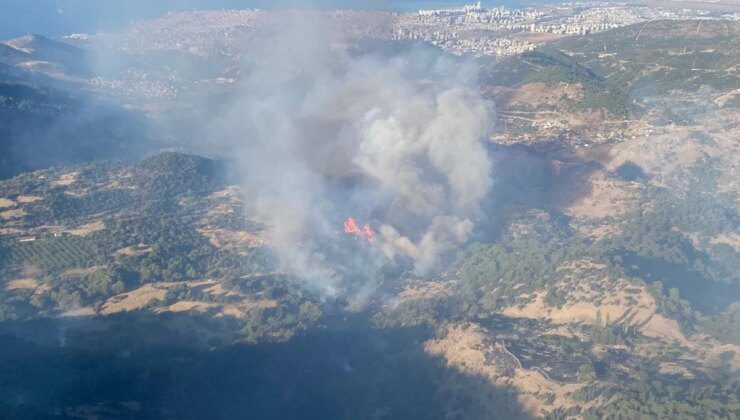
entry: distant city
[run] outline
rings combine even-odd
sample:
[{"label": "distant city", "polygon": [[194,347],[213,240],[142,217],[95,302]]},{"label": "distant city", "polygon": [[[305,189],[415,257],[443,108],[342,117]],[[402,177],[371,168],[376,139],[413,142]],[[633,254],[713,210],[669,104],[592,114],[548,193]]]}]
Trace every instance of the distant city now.
[{"label": "distant city", "polygon": [[[427,43],[453,55],[462,56],[503,58],[531,51],[540,46],[568,36],[585,35],[649,21],[667,20],[671,21],[688,20],[740,21],[738,12],[640,6],[602,2],[572,2],[533,7],[511,8],[501,6],[485,9],[480,1],[458,7],[416,10],[405,12],[379,12],[352,10],[341,10],[302,12],[283,10],[248,9],[171,12],[159,19],[136,21],[124,31],[72,33],[62,37],[65,41],[83,46],[88,43],[102,42],[108,48],[128,53],[148,53],[180,51],[190,56],[238,61],[244,49],[244,41],[269,28],[283,25],[299,13],[309,13],[332,22],[332,27],[345,35],[349,42],[335,47],[352,49],[355,40],[367,38],[389,41],[410,41]],[[96,88],[133,97],[170,98],[187,89],[181,76],[167,65],[158,68],[162,77],[150,78],[151,68],[143,71],[133,67],[113,75],[100,75],[90,81]],[[214,78],[200,81],[215,86],[229,84],[238,78],[233,66],[225,66],[228,70]]]},{"label": "distant city", "polygon": [[[365,10],[411,12],[419,8],[440,7],[461,2],[438,0],[386,0],[382,2],[371,0],[314,0],[306,1],[284,0],[88,0],[2,0],[0,4],[0,39],[7,39],[33,33],[55,38],[74,32],[94,33],[100,31],[114,31],[123,29],[131,23],[139,20],[160,18],[170,12],[181,12],[209,10],[243,10],[247,9],[284,10],[290,8],[309,8],[319,10]],[[515,6],[519,4],[519,0],[497,1],[508,6]]]},{"label": "distant city", "polygon": [[603,2],[572,2],[540,7],[529,7],[521,9],[508,9],[503,6],[485,10],[479,1],[456,8],[422,9],[415,13],[403,13],[398,23],[395,39],[423,40],[438,46],[446,51],[456,55],[471,54],[477,56],[504,56],[518,54],[530,50],[543,43],[565,35],[583,35],[652,20],[688,20],[697,19],[740,20],[740,13],[713,13],[706,10],[682,9],[672,9]]}]

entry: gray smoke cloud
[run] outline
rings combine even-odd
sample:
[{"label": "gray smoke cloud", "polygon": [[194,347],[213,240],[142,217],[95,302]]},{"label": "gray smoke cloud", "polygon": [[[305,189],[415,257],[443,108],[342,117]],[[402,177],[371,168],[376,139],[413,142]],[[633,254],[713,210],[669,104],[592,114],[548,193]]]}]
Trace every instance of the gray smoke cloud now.
[{"label": "gray smoke cloud", "polygon": [[[244,171],[244,184],[249,204],[268,227],[267,241],[277,252],[281,265],[327,295],[341,294],[345,276],[359,276],[370,283],[383,265],[398,258],[411,259],[416,274],[423,275],[438,269],[444,257],[469,238],[476,222],[482,218],[480,202],[490,191],[492,166],[484,146],[494,119],[492,104],[477,94],[472,68],[428,49],[387,56],[353,53],[346,40],[318,17],[300,15],[253,43],[245,54],[244,73],[235,100],[224,114],[210,123],[207,133],[231,146]],[[343,220],[350,215],[370,224],[377,231],[377,240],[349,256],[341,229]]]}]

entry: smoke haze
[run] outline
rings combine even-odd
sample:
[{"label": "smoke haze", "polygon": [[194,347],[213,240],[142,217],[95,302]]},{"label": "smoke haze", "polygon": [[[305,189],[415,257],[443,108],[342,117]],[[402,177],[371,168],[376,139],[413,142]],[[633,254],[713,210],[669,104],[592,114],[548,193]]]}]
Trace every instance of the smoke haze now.
[{"label": "smoke haze", "polygon": [[[491,190],[491,163],[484,145],[493,119],[493,105],[481,97],[474,88],[475,75],[465,63],[453,62],[432,50],[412,50],[390,58],[352,52],[351,46],[318,17],[291,19],[284,28],[266,35],[247,53],[244,68],[246,74],[228,111],[206,126],[215,147],[233,151],[241,164],[247,202],[268,227],[268,243],[276,250],[283,268],[330,296],[340,293],[348,276],[372,283],[380,267],[399,258],[412,261],[415,274],[421,275],[433,272],[450,252],[467,240],[476,222],[482,218],[480,202]],[[344,236],[340,233],[343,220],[352,215],[379,232],[377,243],[358,245],[355,253],[348,257]]]}]

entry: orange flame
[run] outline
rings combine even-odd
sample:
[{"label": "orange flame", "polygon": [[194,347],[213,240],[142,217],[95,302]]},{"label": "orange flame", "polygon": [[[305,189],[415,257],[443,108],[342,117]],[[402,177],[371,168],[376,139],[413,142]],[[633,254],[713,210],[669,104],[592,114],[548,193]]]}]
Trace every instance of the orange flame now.
[{"label": "orange flame", "polygon": [[355,219],[351,217],[349,217],[345,220],[344,225],[344,232],[346,233],[350,233],[359,234],[360,230]]},{"label": "orange flame", "polygon": [[373,231],[370,226],[366,224],[363,228],[363,234],[366,239],[370,242],[374,242],[375,238],[375,235]]},{"label": "orange flame", "polygon": [[375,235],[371,227],[366,223],[361,229],[353,217],[348,217],[344,223],[344,232],[348,234],[354,234],[356,239],[363,239],[368,241],[372,243],[375,239]]}]

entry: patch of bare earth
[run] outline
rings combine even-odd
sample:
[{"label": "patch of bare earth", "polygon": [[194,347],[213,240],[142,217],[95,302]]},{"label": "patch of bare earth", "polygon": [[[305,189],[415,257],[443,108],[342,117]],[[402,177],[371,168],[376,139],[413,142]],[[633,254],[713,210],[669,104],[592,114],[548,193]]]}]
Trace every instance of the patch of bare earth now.
[{"label": "patch of bare earth", "polygon": [[103,221],[94,221],[74,228],[63,230],[68,234],[76,236],[81,236],[83,237],[88,235],[91,233],[105,229],[105,225]]},{"label": "patch of bare earth", "polygon": [[67,186],[73,184],[77,179],[78,173],[76,172],[69,172],[71,173],[66,173],[61,175],[58,179],[51,182],[53,185],[62,186]]},{"label": "patch of bare earth", "polygon": [[0,208],[14,207],[17,204],[13,200],[5,198],[0,198]]},{"label": "patch of bare earth", "polygon": [[438,282],[414,280],[406,282],[403,290],[397,295],[397,302],[400,303],[413,300],[424,300],[433,299],[441,296],[448,295],[451,291],[452,282]]},{"label": "patch of bare earth", "polygon": [[582,100],[584,94],[582,84],[557,83],[549,84],[537,82],[528,83],[516,88],[492,85],[484,88],[483,92],[494,100],[497,106],[497,114],[500,129],[491,137],[495,143],[506,144],[528,143],[533,144],[548,142],[553,139],[573,145],[576,149],[583,146],[589,147],[595,144],[602,144],[609,140],[619,139],[643,131],[644,122],[610,115],[603,110],[573,110],[563,106],[565,101],[577,102]]},{"label": "patch of bare earth", "polygon": [[692,245],[697,249],[702,249],[703,247],[701,241],[700,234],[695,232],[687,232],[680,229],[674,226],[670,230],[679,233],[691,241]]},{"label": "patch of bare earth", "polygon": [[716,236],[710,239],[710,244],[721,245],[719,244],[727,245],[733,248],[736,252],[740,252],[740,234],[733,232],[728,232]]},{"label": "patch of bare earth", "polygon": [[18,195],[20,196],[16,197],[16,201],[19,203],[31,203],[42,200],[44,198],[40,196],[24,195]]},{"label": "patch of bare earth", "polygon": [[277,301],[267,299],[261,300],[254,300],[246,299],[235,303],[221,303],[197,301],[180,301],[163,308],[155,310],[159,313],[166,312],[187,312],[194,311],[200,313],[211,313],[214,318],[220,318],[227,317],[243,319],[251,309],[260,308],[272,308],[277,306]]},{"label": "patch of bare earth", "polygon": [[221,199],[238,200],[239,188],[233,185],[221,190],[217,191],[210,194],[209,199]]},{"label": "patch of bare earth", "polygon": [[558,278],[553,287],[565,296],[566,303],[559,307],[550,306],[543,300],[547,292],[539,292],[531,296],[522,296],[519,303],[506,308],[501,312],[507,316],[547,320],[557,325],[578,324],[593,324],[599,312],[603,320],[608,317],[612,323],[625,323],[638,326],[641,332],[646,336],[660,339],[668,343],[675,343],[685,347],[694,347],[686,338],[677,322],[657,313],[657,306],[655,300],[644,285],[632,283],[624,279],[610,280],[604,271],[606,266],[586,260],[563,264],[558,270]]},{"label": "patch of bare earth", "polygon": [[190,301],[180,301],[166,307],[162,312],[166,311],[173,312],[180,312],[195,311],[203,313],[216,306],[217,304],[208,302]]},{"label": "patch of bare earth", "polygon": [[106,184],[101,187],[103,189],[137,189],[133,186],[130,186],[122,184],[121,183],[121,182],[117,180],[114,180]]},{"label": "patch of bare earth", "polygon": [[638,196],[635,186],[630,183],[610,178],[608,178],[604,172],[597,172],[588,177],[588,182],[590,189],[589,193],[576,201],[564,209],[564,213],[574,218],[590,220],[621,216],[633,210]]},{"label": "patch of bare earth", "polygon": [[740,371],[740,346],[733,344],[723,344],[721,345],[713,346],[707,353],[708,356],[713,357],[719,357],[724,354],[730,354],[729,366],[730,372],[736,372]]},{"label": "patch of bare earth", "polygon": [[583,337],[581,333],[572,329],[569,325],[557,325],[552,328],[540,334],[542,336],[557,336],[574,339],[582,339]]},{"label": "patch of bare earth", "polygon": [[198,232],[205,236],[213,246],[223,249],[242,250],[246,248],[253,248],[261,246],[264,241],[260,236],[260,232],[243,230],[233,230],[214,227],[214,219],[220,216],[243,211],[243,206],[239,194],[239,190],[237,186],[229,186],[223,190],[217,191],[207,197],[209,209],[205,216],[198,223]]},{"label": "patch of bare earth", "polygon": [[714,101],[714,102],[717,106],[721,108],[725,106],[728,102],[733,100],[737,97],[740,96],[740,89],[736,89],[734,90],[723,94],[717,97]]},{"label": "patch of bare earth", "polygon": [[[740,234],[733,232],[725,232],[713,237],[708,238],[708,244],[713,245],[725,245],[733,248],[736,252],[740,252]],[[702,235],[697,232],[686,232],[676,227],[672,227],[671,230],[679,233],[691,241],[694,248],[707,251],[709,247],[702,241]]]},{"label": "patch of bare earth", "polygon": [[218,248],[234,249],[243,248],[253,248],[261,246],[263,244],[263,240],[258,236],[253,233],[245,231],[236,231],[218,228],[198,228],[197,231],[207,238],[212,245]]},{"label": "patch of bare earth", "polygon": [[539,82],[535,83],[527,83],[517,88],[513,88],[501,86],[490,86],[485,89],[485,93],[493,97],[499,106],[508,108],[512,105],[519,105],[523,104],[535,106],[538,105],[556,105],[565,97],[574,100],[582,99],[583,91],[581,84],[569,84],[561,82],[553,85],[549,85]]},{"label": "patch of bare earth", "polygon": [[712,113],[707,113],[707,121],[702,120],[702,125],[696,129],[710,134],[714,143],[712,149],[708,152],[711,157],[719,160],[720,177],[717,181],[717,188],[720,192],[734,196],[736,206],[740,206],[740,179],[737,175],[738,167],[740,160],[740,126],[740,111],[737,107]]},{"label": "patch of bare earth", "polygon": [[726,193],[732,193],[737,196],[740,191],[740,183],[736,174],[737,164],[740,160],[740,144],[737,140],[740,136],[740,111],[733,109],[717,109],[696,118],[695,124],[690,126],[679,126],[675,125],[654,127],[614,146],[610,152],[610,156],[602,162],[611,172],[626,163],[632,163],[640,167],[649,177],[651,182],[658,186],[677,188],[686,182],[685,170],[702,159],[709,157],[717,161],[712,165],[719,169],[718,189]]},{"label": "patch of bare earth", "polygon": [[[542,416],[558,408],[567,408],[579,405],[585,407],[589,405],[571,399],[568,394],[582,388],[584,384],[561,384],[550,380],[538,371],[524,369],[518,359],[506,349],[505,345],[492,339],[485,329],[475,324],[449,326],[445,338],[427,341],[424,345],[425,351],[432,355],[442,357],[448,366],[472,376],[481,376],[488,381],[487,385],[478,390],[472,395],[468,395],[493,412],[500,413],[497,401],[489,399],[487,392],[494,387],[512,386],[517,392],[517,398],[520,406],[532,416]],[[451,387],[460,386],[452,382]]]},{"label": "patch of bare earth", "polygon": [[580,100],[583,96],[583,89],[581,84],[569,84],[561,82],[551,85],[540,82],[528,83],[521,86],[513,97],[510,103],[517,104],[532,104],[536,105],[543,104],[554,105],[560,103],[565,98],[573,100]]},{"label": "patch of bare earth", "polygon": [[[502,313],[509,316],[545,320],[554,324],[556,328],[571,325],[593,325],[599,313],[603,322],[609,321],[610,325],[626,325],[635,326],[645,336],[656,340],[638,344],[631,350],[637,354],[650,354],[653,347],[674,348],[681,348],[685,357],[702,363],[725,352],[732,351],[731,369],[736,370],[740,369],[740,346],[729,344],[723,344],[712,338],[699,334],[686,337],[677,321],[658,313],[657,304],[645,285],[633,283],[623,279],[611,280],[601,271],[607,267],[587,260],[563,264],[558,270],[558,278],[554,280],[554,286],[565,299],[565,303],[558,307],[547,304],[544,299],[546,292],[520,296],[517,304],[505,308]],[[571,331],[553,329],[547,333],[571,336]]]},{"label": "patch of bare earth", "polygon": [[224,288],[221,283],[214,281],[203,282],[204,289],[202,290],[210,295],[223,297],[224,296],[228,297],[235,296],[239,296],[243,297],[245,295],[236,291],[227,289]]},{"label": "patch of bare earth", "polygon": [[134,256],[144,254],[152,251],[152,247],[144,244],[140,244],[138,245],[134,245],[121,248],[115,251],[114,254],[119,255]]},{"label": "patch of bare earth", "polygon": [[7,210],[0,212],[0,218],[7,220],[17,219],[22,217],[26,215],[26,214],[25,210],[18,208],[20,209],[15,209]]},{"label": "patch of bare earth", "polygon": [[690,370],[683,366],[679,364],[670,362],[662,362],[659,366],[659,372],[663,375],[675,375],[682,376],[688,379],[694,379],[694,374]]},{"label": "patch of bare earth", "polygon": [[577,227],[578,231],[585,236],[600,240],[607,237],[619,235],[621,233],[621,229],[617,225],[610,223],[592,224],[586,223],[578,224]]},{"label": "patch of bare earth", "polygon": [[152,283],[126,293],[115,296],[107,300],[104,304],[101,311],[102,314],[109,314],[128,311],[138,310],[144,308],[153,300],[164,300],[168,287],[172,284]]},{"label": "patch of bare earth", "polygon": [[18,279],[12,280],[6,283],[4,288],[6,291],[21,290],[34,290],[38,287],[39,283],[35,279],[29,278],[22,278]]},{"label": "patch of bare earth", "polygon": [[611,152],[611,159],[606,168],[613,171],[625,163],[632,163],[638,166],[649,175],[654,183],[665,187],[667,181],[667,176],[679,169],[691,165],[704,155],[703,148],[697,143],[691,140],[691,134],[689,128],[674,128],[672,129],[665,129],[663,133],[638,138],[615,145]]},{"label": "patch of bare earth", "polygon": [[66,311],[61,314],[62,317],[87,317],[95,315],[95,310],[91,307],[88,306],[84,307],[78,307],[70,309]]},{"label": "patch of bare earth", "polygon": [[254,296],[241,293],[237,291],[223,288],[222,284],[214,280],[199,280],[197,281],[191,281],[186,283],[189,288],[200,291],[215,297],[222,297],[232,298],[226,303],[216,303],[199,307],[208,310],[212,310],[214,317],[218,318],[223,317],[244,318],[250,310],[257,308],[272,308],[277,307],[277,301],[273,299],[265,299],[258,296]]},{"label": "patch of bare earth", "polygon": [[[277,306],[277,301],[272,299],[265,299],[258,296],[250,296],[235,291],[224,289],[221,284],[213,280],[198,280],[183,282],[165,282],[151,283],[130,291],[111,297],[103,303],[100,314],[107,315],[120,312],[133,311],[145,309],[154,301],[163,301],[168,290],[174,286],[183,284],[195,294],[202,293],[209,294],[215,297],[224,297],[231,298],[226,302],[214,302],[199,300],[183,300],[161,307],[157,307],[152,310],[156,313],[175,312],[192,312],[207,313],[215,318],[229,317],[236,318],[244,318],[250,310],[257,308],[273,308]],[[92,307],[85,307],[66,312],[62,316],[91,316],[96,314]]]}]

